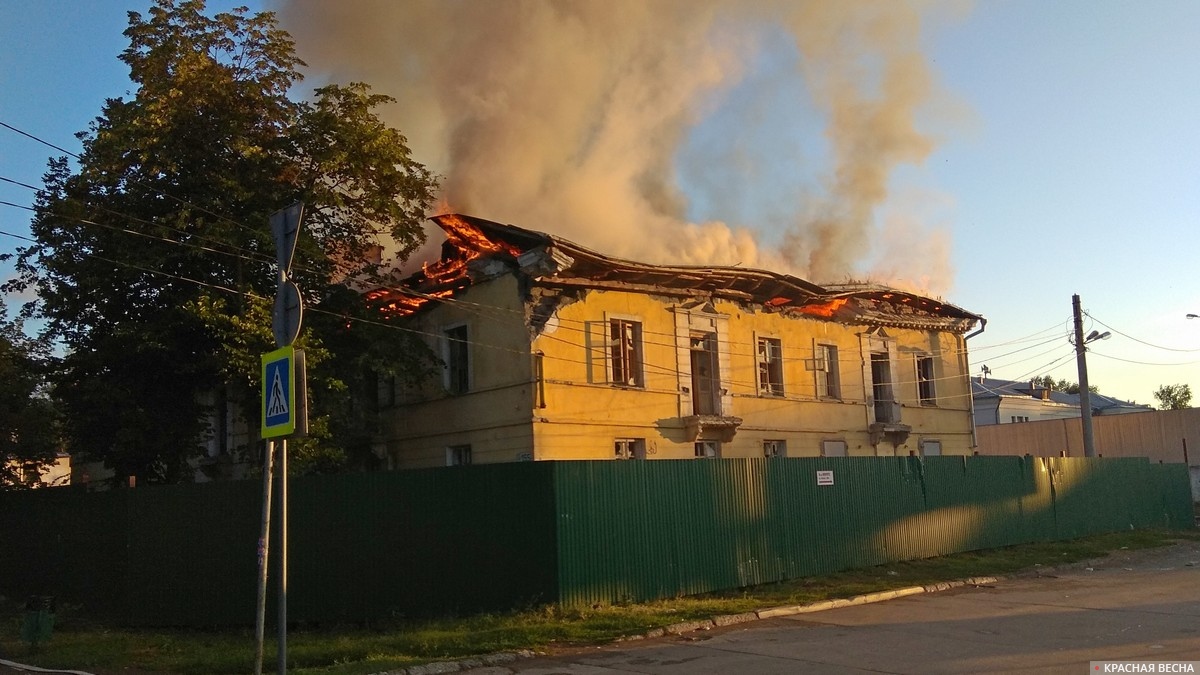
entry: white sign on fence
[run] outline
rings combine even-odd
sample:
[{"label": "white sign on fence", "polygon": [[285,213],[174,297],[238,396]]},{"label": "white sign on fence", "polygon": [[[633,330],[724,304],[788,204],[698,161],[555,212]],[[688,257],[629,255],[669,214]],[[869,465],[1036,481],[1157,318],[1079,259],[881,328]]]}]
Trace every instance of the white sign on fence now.
[{"label": "white sign on fence", "polygon": [[834,485],[834,473],[832,470],[816,471],[816,484],[819,486],[830,486]]}]

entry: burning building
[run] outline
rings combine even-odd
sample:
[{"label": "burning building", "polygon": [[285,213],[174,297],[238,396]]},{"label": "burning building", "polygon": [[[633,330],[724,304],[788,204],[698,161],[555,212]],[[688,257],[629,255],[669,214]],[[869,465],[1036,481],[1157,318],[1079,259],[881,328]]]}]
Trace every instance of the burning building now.
[{"label": "burning building", "polygon": [[381,451],[393,468],[532,460],[920,454],[968,454],[974,446],[966,334],[983,319],[954,305],[912,293],[871,285],[820,286],[792,276],[745,268],[648,265],[609,257],[554,236],[453,213],[432,219],[448,234],[440,258],[396,285],[369,293],[383,311],[403,315],[409,328],[421,334],[442,362],[441,375],[415,387],[380,380]]}]

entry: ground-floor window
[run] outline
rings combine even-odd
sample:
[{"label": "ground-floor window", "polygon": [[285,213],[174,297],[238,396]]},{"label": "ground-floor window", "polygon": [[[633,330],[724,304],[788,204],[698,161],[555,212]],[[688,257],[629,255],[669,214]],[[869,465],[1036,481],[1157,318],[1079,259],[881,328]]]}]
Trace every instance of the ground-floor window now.
[{"label": "ground-floor window", "polygon": [[646,451],[646,446],[645,439],[641,438],[619,438],[614,440],[614,459],[645,459]]},{"label": "ground-floor window", "polygon": [[766,438],[763,442],[764,457],[784,457],[787,455],[786,448],[786,441],[779,439],[774,440]]},{"label": "ground-floor window", "polygon": [[847,444],[845,440],[836,439],[834,440],[823,440],[821,446],[821,455],[827,457],[843,457],[847,456]]},{"label": "ground-floor window", "polygon": [[471,445],[467,444],[457,445],[449,446],[446,451],[447,466],[457,466],[470,465],[472,462],[472,452]]}]

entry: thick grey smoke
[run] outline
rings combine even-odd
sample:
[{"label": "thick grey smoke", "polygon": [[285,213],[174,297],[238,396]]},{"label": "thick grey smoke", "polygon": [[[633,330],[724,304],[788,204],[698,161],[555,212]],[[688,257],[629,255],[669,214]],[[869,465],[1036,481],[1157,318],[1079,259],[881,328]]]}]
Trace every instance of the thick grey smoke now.
[{"label": "thick grey smoke", "polygon": [[[365,81],[400,102],[384,116],[407,135],[417,158],[444,176],[444,199],[449,209],[557,234],[608,254],[650,262],[745,265],[791,272],[820,282],[864,274],[863,264],[880,254],[873,240],[888,241],[877,214],[889,199],[889,176],[900,163],[921,163],[934,148],[934,140],[916,127],[915,116],[935,92],[935,83],[920,49],[921,10],[904,1],[780,0],[279,0],[281,21],[297,40],[298,50],[318,78]],[[691,222],[673,164],[688,133],[745,76],[767,30],[784,32],[799,53],[795,73],[826,120],[823,132],[830,149],[820,184],[800,185],[777,198],[789,216],[778,246],[762,246],[757,223]],[[909,257],[907,268],[891,258],[875,272],[918,281],[928,291],[943,291],[949,283],[946,245]],[[709,202],[737,201],[717,190]]]}]

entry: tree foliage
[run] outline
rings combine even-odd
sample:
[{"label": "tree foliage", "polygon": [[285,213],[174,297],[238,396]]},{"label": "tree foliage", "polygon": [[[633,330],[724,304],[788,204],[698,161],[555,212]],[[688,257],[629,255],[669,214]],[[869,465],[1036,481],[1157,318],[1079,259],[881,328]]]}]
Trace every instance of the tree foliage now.
[{"label": "tree foliage", "polygon": [[[1036,376],[1031,379],[1031,383],[1035,386],[1041,387],[1069,394],[1077,394],[1081,391],[1079,384],[1062,378],[1055,380],[1052,376],[1046,375],[1041,376]],[[1099,393],[1098,385],[1089,385],[1088,389],[1090,393]]]},{"label": "tree foliage", "polygon": [[[377,323],[347,322],[364,311],[358,294],[345,292],[344,282],[373,273],[364,254],[386,236],[402,257],[422,242],[420,223],[436,189],[436,177],[411,158],[404,136],[381,122],[375,111],[392,100],[359,83],[322,86],[307,100],[293,101],[288,94],[302,78],[291,37],[277,27],[273,13],[248,14],[244,8],[207,17],[203,0],[157,0],[146,16],[129,12],[128,47],[121,55],[136,89],[129,98],[110,98],[87,132],[79,134],[84,148],[74,169],[65,157],[51,160],[31,227],[37,242],[20,252],[16,287],[36,289],[49,338],[69,349],[53,382],[67,414],[67,430],[73,451],[102,457],[118,474],[171,483],[189,478],[189,459],[202,453],[201,439],[212,431],[206,394],[243,402],[257,420],[258,355],[273,348],[269,316],[277,278],[268,215],[299,199],[307,205],[292,276],[303,290],[308,311],[300,347],[308,348],[314,426],[329,431],[306,444],[349,459],[357,452],[337,430],[345,426],[346,393],[363,384],[363,369],[404,370],[414,352],[401,333]],[[350,349],[378,341],[370,364]]]},{"label": "tree foliage", "polygon": [[44,376],[51,358],[46,342],[28,337],[23,330],[21,319],[9,320],[4,304],[0,300],[0,489],[26,486],[26,471],[37,472],[45,465],[53,461],[60,447],[58,414],[53,404],[45,393]]},{"label": "tree foliage", "polygon": [[1174,384],[1170,385],[1162,385],[1153,393],[1154,397],[1158,402],[1158,407],[1162,410],[1173,410],[1189,408],[1192,397],[1190,385],[1186,384]]}]

